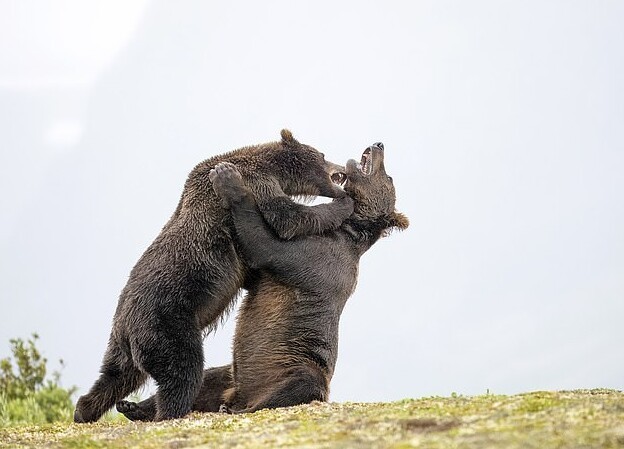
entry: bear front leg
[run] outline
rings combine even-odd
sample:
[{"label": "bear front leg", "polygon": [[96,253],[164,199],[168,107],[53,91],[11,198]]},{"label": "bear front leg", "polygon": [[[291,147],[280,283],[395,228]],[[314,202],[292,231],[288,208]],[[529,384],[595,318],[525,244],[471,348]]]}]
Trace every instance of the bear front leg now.
[{"label": "bear front leg", "polygon": [[285,244],[290,243],[276,238],[266,224],[256,205],[252,192],[243,184],[242,178],[235,165],[228,163],[219,163],[209,174],[215,192],[221,199],[226,207],[230,209],[240,246],[247,262],[251,268],[262,269],[271,267],[275,254],[285,251]]},{"label": "bear front leg", "polygon": [[[291,287],[312,290],[323,284],[326,273],[315,268],[324,264],[315,263],[311,260],[325,254],[325,240],[321,238],[308,238],[289,240],[279,239],[268,226],[255,204],[253,195],[249,191],[241,196],[240,189],[247,189],[242,183],[242,179],[230,170],[236,171],[235,167],[231,164],[220,171],[215,171],[213,178],[213,185],[218,195],[228,195],[235,191],[231,198],[225,198],[229,205],[237,240],[241,254],[250,268],[270,271],[272,276]],[[229,183],[235,185],[225,186]]]},{"label": "bear front leg", "polygon": [[296,203],[276,186],[273,189],[273,195],[266,195],[262,198],[255,199],[251,190],[244,184],[240,173],[233,163],[223,162],[216,165],[214,169],[210,171],[209,176],[215,191],[220,198],[224,207],[230,209],[233,204],[239,204],[243,203],[246,208],[257,206],[266,222],[281,239],[287,240],[303,236],[318,235],[337,229],[353,212],[353,201],[351,197],[347,196],[335,199],[330,203],[311,206],[307,206]]},{"label": "bear front leg", "polygon": [[329,203],[312,206],[306,206],[296,203],[286,196],[278,196],[259,200],[257,205],[266,221],[281,239],[291,239],[304,236],[318,235],[338,229],[345,220],[353,214],[353,199],[348,196],[336,199]]}]

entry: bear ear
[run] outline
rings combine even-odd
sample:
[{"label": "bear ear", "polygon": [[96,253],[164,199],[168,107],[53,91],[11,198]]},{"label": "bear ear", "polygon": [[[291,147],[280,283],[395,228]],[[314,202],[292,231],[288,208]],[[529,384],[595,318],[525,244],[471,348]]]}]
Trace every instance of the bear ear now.
[{"label": "bear ear", "polygon": [[291,145],[300,143],[293,137],[292,132],[287,129],[282,129],[280,134],[281,134],[282,143],[286,145]]},{"label": "bear ear", "polygon": [[402,231],[408,228],[409,224],[409,220],[404,214],[395,211],[390,215],[388,223],[389,227],[393,230],[398,229],[396,230]]}]

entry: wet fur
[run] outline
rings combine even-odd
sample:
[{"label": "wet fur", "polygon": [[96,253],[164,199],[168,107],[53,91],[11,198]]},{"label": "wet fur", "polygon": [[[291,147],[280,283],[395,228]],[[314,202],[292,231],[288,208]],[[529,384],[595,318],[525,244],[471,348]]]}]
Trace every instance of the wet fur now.
[{"label": "wet fur", "polygon": [[[101,375],[87,394],[79,398],[74,415],[75,422],[95,422],[113,405],[143,385],[149,375],[156,380],[158,390],[153,402],[153,419],[160,420],[181,417],[188,413],[196,402],[203,381],[212,384],[213,378],[203,373],[204,360],[201,337],[231,305],[234,298],[247,279],[248,270],[232,237],[232,217],[215,193],[209,178],[210,171],[220,162],[235,163],[270,228],[283,240],[336,229],[352,210],[352,202],[330,179],[328,173],[337,167],[316,150],[295,140],[289,131],[283,129],[280,141],[261,145],[247,147],[208,159],[195,167],[189,175],[177,208],[158,236],[136,263],[120,296],[107,349],[102,362]],[[294,203],[288,195],[343,197],[331,203],[309,207]]]},{"label": "wet fur", "polygon": [[[345,189],[355,200],[355,212],[338,230],[326,232],[321,236],[311,236],[290,241],[281,240],[266,226],[249,190],[241,182],[234,166],[218,166],[213,177],[214,188],[231,209],[241,251],[258,275],[250,280],[249,292],[244,300],[237,320],[232,368],[232,383],[223,396],[227,408],[234,413],[252,412],[260,409],[297,405],[315,400],[326,401],[337,357],[339,319],[345,303],[355,288],[360,257],[381,237],[393,229],[405,229],[408,225],[407,218],[394,210],[395,190],[383,167],[383,150],[376,148],[375,168],[372,176],[363,176],[351,163],[347,168],[348,179]],[[204,382],[202,391],[212,389],[215,385]],[[218,386],[220,392],[225,385]],[[126,413],[130,419],[136,418]]]}]

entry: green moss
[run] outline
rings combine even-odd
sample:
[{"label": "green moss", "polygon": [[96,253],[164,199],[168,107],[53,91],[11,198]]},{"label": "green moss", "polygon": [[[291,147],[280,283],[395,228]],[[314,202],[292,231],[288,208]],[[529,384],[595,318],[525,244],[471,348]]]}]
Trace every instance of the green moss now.
[{"label": "green moss", "polygon": [[158,423],[133,423],[121,418],[85,425],[62,423],[45,426],[17,426],[0,429],[0,447],[106,448],[180,448],[184,447],[213,448],[301,448],[428,448],[435,449],[464,448],[545,448],[624,448],[624,393],[602,389],[554,392],[537,392],[513,396],[487,395],[472,397],[460,396],[407,399],[391,403],[319,403],[277,410],[265,410],[249,415],[193,414],[184,419]]},{"label": "green moss", "polygon": [[546,410],[548,409],[563,404],[558,394],[549,392],[536,392],[531,394],[525,395],[523,400],[519,405],[517,410],[523,412],[530,413],[534,413]]}]

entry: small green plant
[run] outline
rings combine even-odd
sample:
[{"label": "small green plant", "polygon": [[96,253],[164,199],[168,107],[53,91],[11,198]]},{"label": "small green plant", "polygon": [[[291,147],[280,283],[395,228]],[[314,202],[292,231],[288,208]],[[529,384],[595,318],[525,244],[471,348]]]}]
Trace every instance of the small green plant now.
[{"label": "small green plant", "polygon": [[[33,334],[26,342],[22,339],[18,338],[10,340],[12,356],[0,360],[0,426],[19,424],[41,424],[69,420],[73,409],[72,396],[76,390],[75,386],[65,390],[60,384],[60,373],[55,371],[47,377],[47,359],[43,357],[35,345],[39,338],[37,334]],[[64,361],[60,360],[61,369]]]}]

